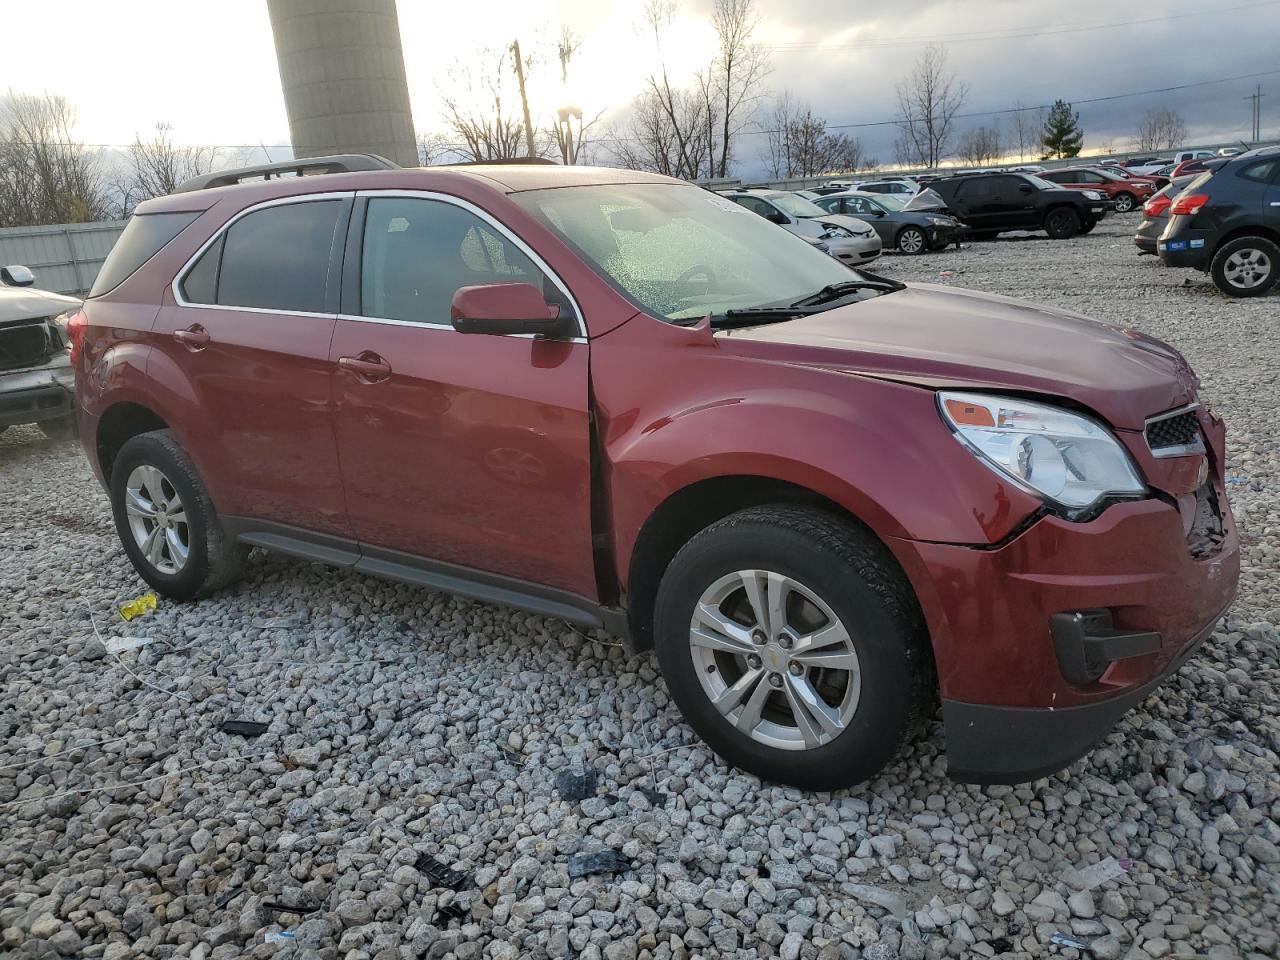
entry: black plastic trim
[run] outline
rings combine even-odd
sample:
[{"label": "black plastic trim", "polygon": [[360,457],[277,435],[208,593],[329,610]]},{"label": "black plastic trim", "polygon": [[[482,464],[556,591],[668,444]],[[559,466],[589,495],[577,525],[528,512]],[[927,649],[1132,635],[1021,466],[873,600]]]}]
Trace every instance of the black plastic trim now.
[{"label": "black plastic trim", "polygon": [[1114,628],[1112,613],[1107,609],[1091,609],[1056,613],[1050,617],[1050,631],[1063,677],[1073,684],[1086,686],[1096,681],[1111,662],[1145,655],[1159,651],[1163,643],[1159,632],[1118,630]]},{"label": "black plastic trim", "polygon": [[505,576],[278,523],[224,515],[221,519],[224,527],[239,542],[383,578],[517,608],[594,628],[602,628],[623,638],[629,637],[626,612],[620,609],[602,606],[591,599],[566,591]]}]

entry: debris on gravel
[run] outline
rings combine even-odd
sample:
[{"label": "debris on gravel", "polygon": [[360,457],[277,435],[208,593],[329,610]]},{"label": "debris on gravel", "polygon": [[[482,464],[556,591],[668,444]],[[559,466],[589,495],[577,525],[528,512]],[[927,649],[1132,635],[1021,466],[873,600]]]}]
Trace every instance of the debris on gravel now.
[{"label": "debris on gravel", "polygon": [[[1136,256],[1130,238],[1137,217],[1114,217],[1074,241],[1014,237],[921,257],[885,256],[876,272],[1033,299],[1155,334],[1183,350],[1201,377],[1203,395],[1228,421],[1228,486],[1243,540],[1240,600],[1199,654],[1070,770],[1023,786],[978,788],[948,781],[940,726],[867,786],[812,796],[727,769],[683,724],[649,655],[632,656],[602,635],[586,635],[562,622],[274,556],[253,555],[245,582],[197,604],[167,603],[126,625],[113,612],[141,591],[80,448],[19,427],[0,435],[0,624],[0,953],[28,956],[235,958],[568,957],[669,960],[688,957],[874,958],[1203,956],[1216,960],[1276,958],[1280,920],[1280,496],[1280,295],[1231,302],[1206,280]],[[452,890],[423,870],[434,862],[468,879]],[[229,718],[267,725],[250,738],[223,728]],[[108,643],[126,635],[150,642],[112,655]],[[569,789],[589,769],[599,782]],[[608,869],[583,869],[605,854]]]}]

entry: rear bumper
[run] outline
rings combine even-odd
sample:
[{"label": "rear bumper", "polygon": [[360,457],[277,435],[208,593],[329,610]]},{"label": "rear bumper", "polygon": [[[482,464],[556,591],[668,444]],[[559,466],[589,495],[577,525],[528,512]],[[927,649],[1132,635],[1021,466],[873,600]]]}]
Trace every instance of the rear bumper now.
[{"label": "rear bumper", "polygon": [[68,417],[73,411],[74,374],[67,357],[62,354],[53,361],[40,367],[0,374],[0,426],[6,427]]}]

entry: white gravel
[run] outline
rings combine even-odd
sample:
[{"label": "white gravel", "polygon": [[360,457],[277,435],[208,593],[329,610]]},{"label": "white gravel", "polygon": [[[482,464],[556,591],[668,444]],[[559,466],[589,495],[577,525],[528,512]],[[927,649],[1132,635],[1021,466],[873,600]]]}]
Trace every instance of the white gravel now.
[{"label": "white gravel", "polygon": [[[1131,247],[1133,216],[1108,220],[1087,238],[1005,240],[918,258],[884,257],[880,272],[1039,299],[1151,332],[1180,346],[1203,378],[1203,394],[1228,420],[1230,494],[1245,537],[1242,591],[1232,614],[1193,662],[1070,771],[1023,787],[979,789],[945,779],[940,727],[874,783],[846,793],[810,796],[725,769],[679,720],[649,655],[637,656],[557,622],[272,556],[255,556],[247,580],[219,597],[122,623],[113,608],[144,591],[117,544],[105,500],[75,444],[53,444],[28,427],[0,435],[0,917],[0,955],[103,957],[562,957],[971,957],[988,956],[1275,958],[1280,917],[1280,669],[1276,666],[1280,612],[1280,296],[1229,302],[1199,275],[1166,270]],[[631,869],[570,879],[571,856],[617,850]],[[557,773],[598,771],[597,795],[579,802],[559,798]],[[467,874],[455,893],[413,867],[424,852]],[[95,640],[90,610],[104,637],[147,636],[154,642],[116,659]],[[226,717],[268,721],[267,734],[247,739],[218,731]]]}]

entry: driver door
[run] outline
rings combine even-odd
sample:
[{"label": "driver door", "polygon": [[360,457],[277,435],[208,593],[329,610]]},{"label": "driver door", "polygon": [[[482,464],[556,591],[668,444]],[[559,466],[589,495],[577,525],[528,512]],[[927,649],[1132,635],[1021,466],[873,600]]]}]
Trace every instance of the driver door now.
[{"label": "driver door", "polygon": [[356,199],[344,268],[343,307],[331,344],[338,451],[350,525],[370,561],[414,566],[474,581],[477,573],[505,577],[594,600],[597,596],[590,523],[590,466],[587,341],[580,337],[569,341],[458,333],[449,322],[452,296],[460,286],[523,281],[541,287],[548,302],[577,314],[568,294],[506,229],[447,198],[369,193]]}]

